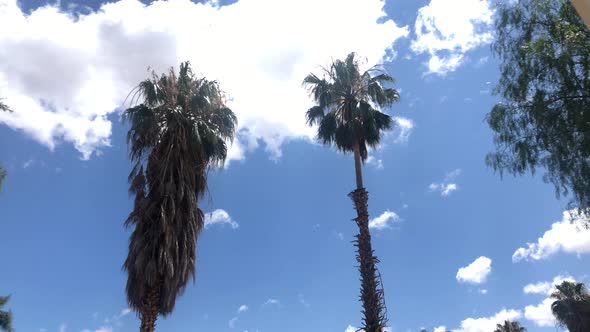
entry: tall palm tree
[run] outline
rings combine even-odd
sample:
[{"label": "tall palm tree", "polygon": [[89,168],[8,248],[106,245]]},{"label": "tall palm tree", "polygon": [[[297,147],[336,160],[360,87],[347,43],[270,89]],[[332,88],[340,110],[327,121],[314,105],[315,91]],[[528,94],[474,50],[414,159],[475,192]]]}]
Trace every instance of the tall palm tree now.
[{"label": "tall palm tree", "polygon": [[327,145],[334,145],[345,153],[353,153],[354,159],[356,182],[356,189],[349,194],[354,204],[357,214],[355,221],[359,228],[359,233],[356,237],[357,259],[361,276],[361,298],[363,306],[363,329],[368,332],[381,332],[385,328],[387,321],[382,285],[376,265],[378,261],[373,253],[368,224],[368,194],[363,186],[361,165],[368,158],[367,147],[378,147],[384,131],[391,129],[393,124],[392,118],[379,110],[392,104],[399,99],[398,91],[384,85],[393,83],[394,79],[380,66],[376,66],[361,74],[359,68],[359,62],[351,52],[344,61],[336,60],[327,68],[323,68],[322,78],[311,73],[304,79],[303,83],[316,104],[307,111],[306,118],[308,125],[317,125],[317,140]]},{"label": "tall palm tree", "polygon": [[[14,330],[12,326],[12,321],[13,317],[11,311],[4,311],[0,310],[0,329],[7,332],[14,332]],[[0,296],[0,308],[2,308],[9,301],[10,297],[11,296],[6,296],[4,297]]]},{"label": "tall palm tree", "polygon": [[182,293],[190,279],[195,277],[196,244],[198,235],[204,224],[204,216],[198,205],[198,201],[203,195],[207,187],[207,172],[210,168],[223,165],[227,154],[227,142],[233,140],[238,119],[226,105],[226,99],[217,82],[196,76],[192,71],[189,62],[181,63],[178,77],[172,68],[167,74],[158,76],[152,71],[152,77],[141,82],[131,95],[131,106],[123,114],[130,125],[127,140],[131,160],[135,163],[129,178],[131,194],[135,195],[134,207],[125,224],[135,227],[130,239],[128,256],[123,267],[129,273],[126,290],[129,306],[141,316],[141,332],[153,332],[158,315],[166,316],[172,312],[177,296]]},{"label": "tall palm tree", "polygon": [[571,332],[581,332],[590,331],[590,296],[583,283],[564,281],[561,285],[556,285],[556,291],[550,296],[555,299],[551,306],[552,312],[559,324],[567,328]]},{"label": "tall palm tree", "polygon": [[519,322],[512,322],[509,320],[505,320],[503,324],[497,324],[497,326],[494,332],[525,332],[528,330],[527,329],[521,326]]}]

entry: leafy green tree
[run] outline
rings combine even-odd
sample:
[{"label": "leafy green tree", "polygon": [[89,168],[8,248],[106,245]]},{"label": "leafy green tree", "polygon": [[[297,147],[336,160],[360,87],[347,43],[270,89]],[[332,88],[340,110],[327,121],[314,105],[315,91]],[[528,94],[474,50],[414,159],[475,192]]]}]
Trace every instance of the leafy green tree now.
[{"label": "leafy green tree", "polygon": [[527,329],[521,326],[519,322],[511,322],[510,320],[506,320],[503,324],[497,324],[497,326],[494,332],[525,332],[528,330]]},{"label": "leafy green tree", "polygon": [[[14,332],[12,325],[13,316],[11,311],[4,311],[0,310],[0,329],[1,329],[7,332]],[[4,297],[0,296],[0,308],[1,308],[6,305],[10,298],[10,296],[6,296]]]},{"label": "leafy green tree", "polygon": [[494,106],[487,118],[490,127],[493,131],[496,151],[487,155],[486,161],[494,170],[519,175],[541,168],[545,169],[544,180],[555,186],[557,196],[571,195],[573,205],[581,209],[590,209],[590,33],[568,0],[521,0],[513,3],[507,1],[500,5],[496,22],[496,39],[492,49],[501,61],[501,76],[495,91],[503,100]]},{"label": "leafy green tree", "polygon": [[209,169],[223,164],[227,154],[227,142],[233,140],[238,119],[226,105],[226,99],[217,82],[198,77],[191,71],[190,63],[181,63],[178,77],[173,69],[159,77],[152,71],[152,77],[141,82],[131,95],[131,107],[124,112],[125,118],[130,124],[127,141],[134,166],[129,178],[131,194],[135,195],[134,207],[125,224],[135,227],[130,239],[128,256],[124,264],[128,277],[126,289],[129,306],[141,315],[141,332],[153,332],[158,315],[166,316],[173,311],[177,296],[182,293],[190,279],[195,277],[196,249],[197,238],[204,225],[204,216],[197,203],[207,189],[207,173]]},{"label": "leafy green tree", "polygon": [[394,83],[393,78],[381,67],[374,67],[362,74],[359,69],[359,63],[352,52],[344,61],[336,60],[327,68],[323,68],[323,76],[319,77],[312,73],[305,78],[303,83],[316,104],[307,111],[306,118],[308,125],[317,125],[317,140],[327,145],[333,145],[342,152],[354,154],[356,189],[349,194],[354,203],[357,214],[355,221],[359,228],[359,233],[356,238],[357,256],[361,278],[361,298],[363,306],[363,329],[368,332],[381,332],[385,328],[387,320],[381,281],[376,265],[378,261],[373,252],[368,224],[369,219],[367,207],[368,203],[368,194],[363,186],[361,165],[367,158],[367,147],[375,148],[379,145],[383,132],[392,128],[393,122],[390,116],[381,112],[379,108],[388,107],[399,99],[399,92],[384,85]]},{"label": "leafy green tree", "polygon": [[561,285],[556,285],[556,291],[550,296],[556,300],[552,303],[551,308],[553,314],[560,325],[567,328],[570,332],[581,332],[590,331],[590,296],[583,283],[564,281]]}]

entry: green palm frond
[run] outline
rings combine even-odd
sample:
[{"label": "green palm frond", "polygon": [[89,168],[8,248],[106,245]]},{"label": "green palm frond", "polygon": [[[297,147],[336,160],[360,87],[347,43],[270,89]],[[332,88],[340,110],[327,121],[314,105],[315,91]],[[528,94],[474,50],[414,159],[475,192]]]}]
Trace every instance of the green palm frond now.
[{"label": "green palm frond", "polygon": [[582,332],[590,329],[590,297],[583,283],[564,281],[561,285],[556,285],[556,291],[550,296],[556,300],[552,303],[551,308],[553,314],[560,325],[567,328],[571,332]]},{"label": "green palm frond", "polygon": [[397,90],[386,86],[394,83],[394,79],[380,66],[376,66],[361,74],[359,68],[359,63],[354,52],[349,54],[344,60],[334,60],[328,68],[322,68],[323,78],[311,73],[304,78],[303,84],[310,96],[315,101],[315,105],[306,112],[306,121],[308,125],[317,125],[317,140],[325,144],[334,145],[343,152],[352,152],[358,142],[363,162],[367,157],[367,148],[378,146],[385,131],[392,129],[394,123],[389,115],[381,111],[382,108],[388,107],[399,100],[399,94]]}]

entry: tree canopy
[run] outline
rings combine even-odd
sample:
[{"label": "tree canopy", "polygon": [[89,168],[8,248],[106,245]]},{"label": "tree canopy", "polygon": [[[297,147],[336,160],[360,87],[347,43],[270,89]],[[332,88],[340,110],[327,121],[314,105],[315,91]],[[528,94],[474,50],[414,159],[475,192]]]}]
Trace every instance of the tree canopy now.
[{"label": "tree canopy", "polygon": [[204,226],[204,215],[197,205],[199,198],[205,193],[207,186],[206,172],[211,167],[222,165],[227,155],[227,142],[233,139],[237,122],[236,116],[225,104],[225,96],[217,82],[194,75],[188,62],[181,64],[178,76],[173,69],[160,76],[152,72],[152,77],[141,82],[131,96],[131,104],[141,103],[126,110],[124,115],[130,126],[127,138],[130,156],[135,165],[129,177],[130,191],[135,197],[135,206],[125,224],[135,227],[130,239],[129,252],[124,267],[128,273],[127,296],[130,307],[144,315],[147,300],[154,302],[151,306],[158,314],[167,315],[173,310],[177,296],[182,293],[188,282],[195,274],[197,236]]},{"label": "tree canopy", "polygon": [[582,209],[590,209],[590,33],[568,0],[521,0],[514,3],[506,2],[500,5],[496,22],[496,40],[491,49],[501,61],[501,76],[494,92],[503,98],[488,115],[487,121],[494,133],[495,151],[487,155],[486,161],[494,170],[519,175],[541,168],[545,169],[543,180],[554,185],[557,196],[572,195],[572,205]]}]

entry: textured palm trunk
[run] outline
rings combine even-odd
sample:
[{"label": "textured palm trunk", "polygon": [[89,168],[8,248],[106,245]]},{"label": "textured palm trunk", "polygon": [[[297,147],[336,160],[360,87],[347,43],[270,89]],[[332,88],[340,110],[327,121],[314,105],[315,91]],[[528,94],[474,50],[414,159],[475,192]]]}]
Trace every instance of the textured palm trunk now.
[{"label": "textured palm trunk", "polygon": [[359,233],[356,237],[355,245],[357,248],[357,259],[361,276],[361,292],[360,297],[363,307],[363,329],[367,332],[383,332],[387,322],[383,291],[376,265],[379,260],[374,256],[371,243],[371,238],[368,225],[369,221],[368,208],[368,193],[362,186],[362,178],[359,148],[357,144],[354,149],[355,169],[356,175],[357,189],[349,194],[353,202],[358,215],[354,220],[359,228]]},{"label": "textured palm trunk", "polygon": [[159,292],[159,286],[153,286],[148,292],[144,307],[141,313],[141,323],[140,332],[155,332],[155,323],[157,319],[158,312]]}]

